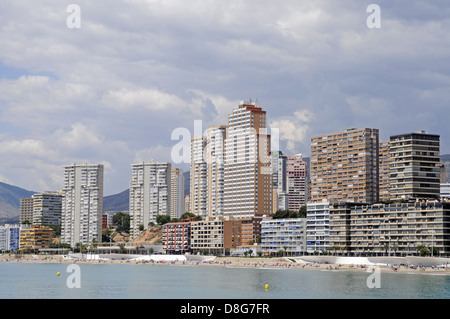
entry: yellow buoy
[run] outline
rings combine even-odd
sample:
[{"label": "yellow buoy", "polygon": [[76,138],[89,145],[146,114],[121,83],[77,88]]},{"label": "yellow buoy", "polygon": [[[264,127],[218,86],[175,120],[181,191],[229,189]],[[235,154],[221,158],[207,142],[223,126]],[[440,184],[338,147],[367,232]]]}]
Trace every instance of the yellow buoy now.
[{"label": "yellow buoy", "polygon": [[267,290],[269,289],[269,285],[267,283],[265,286],[266,291]]},{"label": "yellow buoy", "polygon": [[58,273],[55,275],[60,276],[60,272],[56,272]]}]

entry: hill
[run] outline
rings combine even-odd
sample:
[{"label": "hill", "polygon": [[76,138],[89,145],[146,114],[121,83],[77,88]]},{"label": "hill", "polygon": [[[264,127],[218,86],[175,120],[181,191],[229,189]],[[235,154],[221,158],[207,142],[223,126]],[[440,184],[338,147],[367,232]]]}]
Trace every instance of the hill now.
[{"label": "hill", "polygon": [[117,194],[108,196],[105,196],[103,202],[103,208],[105,212],[125,212],[129,210],[129,189]]},{"label": "hill", "polygon": [[20,199],[30,197],[37,192],[25,190],[25,189],[0,182],[0,224],[11,223],[19,223],[20,207]]}]

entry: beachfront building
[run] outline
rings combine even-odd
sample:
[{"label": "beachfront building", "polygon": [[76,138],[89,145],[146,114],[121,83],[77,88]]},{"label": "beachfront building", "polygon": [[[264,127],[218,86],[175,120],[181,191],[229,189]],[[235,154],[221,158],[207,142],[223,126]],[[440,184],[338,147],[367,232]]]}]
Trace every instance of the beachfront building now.
[{"label": "beachfront building", "polygon": [[101,242],[102,231],[103,195],[103,178],[104,166],[101,164],[94,164],[85,163],[81,164],[72,164],[64,167],[64,187],[62,191],[63,196],[62,203],[61,228],[61,242],[69,244],[73,247],[78,244],[89,244]]},{"label": "beachfront building", "polygon": [[258,242],[261,235],[261,222],[262,218],[254,217],[256,218],[244,218],[236,219],[224,220],[224,248],[226,254],[232,254],[239,247],[247,245],[253,245]]},{"label": "beachfront building", "polygon": [[254,102],[243,102],[228,116],[228,125],[225,143],[224,186],[224,217],[233,218],[246,218],[261,217],[265,215],[271,215],[273,210],[272,203],[272,179],[270,135],[267,135],[266,122],[266,112]]},{"label": "beachfront building", "polygon": [[305,254],[307,250],[306,245],[306,228],[307,222],[306,218],[297,218],[275,219],[269,217],[263,219],[261,222],[261,249],[264,254],[269,255],[279,253],[281,253],[285,255],[294,256]]},{"label": "beachfront building", "polygon": [[20,250],[25,251],[36,251],[42,249],[49,248],[52,241],[53,231],[50,227],[39,225],[34,225],[27,228],[20,229]]},{"label": "beachfront building", "polygon": [[191,222],[194,221],[189,219],[187,220],[183,220],[179,222],[167,223],[162,226],[162,245],[164,250],[166,254],[182,254],[191,252]]},{"label": "beachfront building", "polygon": [[438,199],[440,195],[440,136],[435,134],[428,134],[424,131],[410,133],[390,136],[390,149],[389,151],[391,159],[390,172],[390,195],[392,200],[401,199],[416,199],[431,198]]},{"label": "beachfront building", "polygon": [[33,221],[32,219],[34,225],[57,226],[61,225],[62,205],[62,201],[63,197],[61,192],[45,192],[32,195],[33,201]]},{"label": "beachfront building", "polygon": [[0,252],[15,252],[18,248],[19,250],[20,231],[21,227],[17,224],[6,224],[4,225],[0,225]]},{"label": "beachfront building", "polygon": [[191,222],[191,248],[193,253],[206,253],[210,255],[224,254],[224,220],[206,218],[205,220]]},{"label": "beachfront building", "polygon": [[142,231],[148,227],[150,223],[157,224],[156,217],[159,215],[171,215],[170,211],[171,207],[170,203],[171,195],[171,163],[165,162],[150,161],[134,164],[132,166],[132,171],[130,184],[129,199],[130,229],[132,239],[137,238]]},{"label": "beachfront building", "polygon": [[191,151],[190,174],[190,212],[205,219],[207,215],[207,199],[208,195],[207,188],[207,164],[204,155],[206,147],[206,137],[202,136],[195,136],[191,138]]},{"label": "beachfront building", "polygon": [[332,201],[372,203],[378,202],[379,196],[379,129],[364,128],[362,129],[349,129],[341,132],[311,137],[311,158],[310,162],[311,188],[310,193],[311,201],[316,202],[325,199]]},{"label": "beachfront building", "polygon": [[329,251],[329,221],[330,205],[328,201],[324,200],[325,201],[314,203],[311,202],[307,204],[307,216],[306,241],[307,251],[309,254],[318,253],[324,253]]},{"label": "beachfront building", "polygon": [[380,141],[379,146],[379,201],[386,201],[391,199],[390,191],[390,169],[392,158],[390,155],[390,140],[386,141]]},{"label": "beachfront building", "polygon": [[435,256],[439,252],[439,256],[450,256],[450,223],[450,203],[433,200],[422,200],[420,201],[401,202],[389,204],[378,204],[368,205],[352,203],[334,203],[330,205],[330,248],[333,253],[351,256],[401,256],[418,255],[421,248],[427,248],[431,253],[431,247],[435,248]]}]

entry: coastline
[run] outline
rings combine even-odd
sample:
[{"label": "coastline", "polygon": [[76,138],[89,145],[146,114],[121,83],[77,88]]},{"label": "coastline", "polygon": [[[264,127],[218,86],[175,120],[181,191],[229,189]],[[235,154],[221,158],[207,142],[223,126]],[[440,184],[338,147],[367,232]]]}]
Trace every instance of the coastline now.
[{"label": "coastline", "polygon": [[427,274],[435,274],[450,275],[450,267],[446,266],[430,266],[403,264],[372,264],[332,263],[312,261],[299,261],[292,258],[282,257],[217,257],[212,260],[195,260],[191,259],[183,260],[161,260],[157,261],[149,259],[78,259],[67,258],[61,255],[27,255],[17,258],[13,255],[3,254],[0,257],[0,262],[35,263],[66,263],[89,264],[113,264],[136,265],[161,266],[197,266],[237,268],[283,269],[295,269],[327,271],[354,271],[373,272],[379,269],[381,272],[402,273]]}]

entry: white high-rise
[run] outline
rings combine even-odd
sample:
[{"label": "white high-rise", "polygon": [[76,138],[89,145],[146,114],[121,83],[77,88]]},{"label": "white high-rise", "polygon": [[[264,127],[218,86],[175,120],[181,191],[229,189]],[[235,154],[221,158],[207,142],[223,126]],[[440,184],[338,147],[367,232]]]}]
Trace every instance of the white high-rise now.
[{"label": "white high-rise", "polygon": [[65,183],[62,192],[63,196],[62,205],[61,228],[61,242],[70,244],[73,248],[76,244],[88,244],[101,241],[103,202],[103,182],[104,168],[102,164],[92,164],[85,163],[81,164],[72,164],[64,167],[64,173]]},{"label": "white high-rise", "polygon": [[133,239],[139,235],[142,229],[146,229],[151,222],[156,223],[156,219],[157,215],[171,215],[171,164],[166,162],[151,161],[132,165],[132,174],[130,184],[129,198],[130,230]]}]

